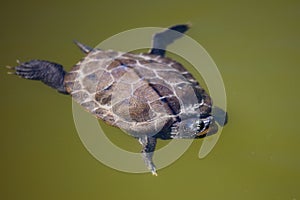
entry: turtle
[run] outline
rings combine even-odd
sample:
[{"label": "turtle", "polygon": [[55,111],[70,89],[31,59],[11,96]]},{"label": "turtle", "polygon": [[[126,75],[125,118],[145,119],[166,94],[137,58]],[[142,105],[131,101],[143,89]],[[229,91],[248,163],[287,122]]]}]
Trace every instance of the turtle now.
[{"label": "turtle", "polygon": [[10,67],[10,73],[26,79],[40,81],[63,94],[69,95],[95,117],[104,121],[109,125],[117,127],[138,140],[142,146],[142,156],[147,167],[153,175],[157,175],[155,164],[152,159],[158,139],[198,139],[217,132],[218,128],[216,121],[223,127],[227,122],[227,118],[219,120],[212,115],[212,100],[208,93],[204,90],[190,72],[188,72],[182,64],[166,56],[166,47],[184,34],[190,27],[186,24],[179,24],[168,28],[161,32],[154,34],[152,42],[152,47],[148,53],[134,53],[100,49],[90,47],[75,40],[75,43],[85,55],[78,63],[73,66],[69,72],[65,71],[62,65],[49,61],[36,59],[25,62],[18,62],[18,66]]}]

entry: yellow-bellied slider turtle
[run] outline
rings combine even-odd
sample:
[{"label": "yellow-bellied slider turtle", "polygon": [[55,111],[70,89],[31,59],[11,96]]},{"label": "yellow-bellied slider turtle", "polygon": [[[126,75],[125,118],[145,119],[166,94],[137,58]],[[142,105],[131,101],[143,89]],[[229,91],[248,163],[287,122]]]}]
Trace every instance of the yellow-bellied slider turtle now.
[{"label": "yellow-bellied slider turtle", "polygon": [[13,68],[16,75],[26,79],[39,80],[62,93],[70,95],[87,110],[98,118],[103,120],[110,125],[118,127],[139,140],[143,148],[142,152],[147,166],[153,174],[156,174],[155,166],[152,161],[153,152],[155,148],[157,138],[163,139],[184,138],[190,139],[203,137],[208,133],[214,133],[217,129],[214,118],[211,114],[212,108],[212,102],[210,97],[187,70],[179,63],[165,56],[165,48],[188,29],[188,25],[177,25],[154,35],[153,46],[149,53],[137,54],[118,52],[110,50],[102,50],[95,48],[91,48],[78,42],[75,42],[86,55],[83,59],[72,68],[70,72],[65,72],[62,66],[52,62],[41,60],[33,60],[22,63]]}]

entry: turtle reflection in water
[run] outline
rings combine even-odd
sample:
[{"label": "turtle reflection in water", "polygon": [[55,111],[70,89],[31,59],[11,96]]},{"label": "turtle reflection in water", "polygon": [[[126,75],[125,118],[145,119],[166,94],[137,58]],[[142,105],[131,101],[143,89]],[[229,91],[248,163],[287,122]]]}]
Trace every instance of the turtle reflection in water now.
[{"label": "turtle reflection in water", "polygon": [[72,68],[69,72],[65,72],[62,66],[56,63],[42,60],[33,60],[22,63],[15,67],[10,67],[12,73],[26,79],[38,80],[64,94],[71,95],[74,100],[95,116],[110,125],[120,128],[130,135],[138,139],[142,146],[142,155],[149,170],[156,176],[156,169],[152,159],[157,139],[179,139],[183,138],[188,139],[200,138],[217,131],[216,120],[221,125],[226,124],[226,119],[221,119],[220,122],[212,116],[212,101],[210,97],[189,72],[179,63],[165,56],[165,48],[189,29],[188,25],[176,25],[154,35],[152,48],[149,53],[138,54],[126,53],[109,50],[103,50],[89,47],[76,41],[75,42],[86,55],[83,59]]}]

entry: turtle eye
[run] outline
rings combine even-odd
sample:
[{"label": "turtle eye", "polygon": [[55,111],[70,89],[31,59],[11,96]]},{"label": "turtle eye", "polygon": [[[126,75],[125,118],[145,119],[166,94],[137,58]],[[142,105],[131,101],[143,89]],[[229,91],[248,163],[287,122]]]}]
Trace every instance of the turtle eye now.
[{"label": "turtle eye", "polygon": [[200,121],[198,125],[197,124],[197,129],[198,131],[202,131],[205,125],[203,122],[204,121]]}]

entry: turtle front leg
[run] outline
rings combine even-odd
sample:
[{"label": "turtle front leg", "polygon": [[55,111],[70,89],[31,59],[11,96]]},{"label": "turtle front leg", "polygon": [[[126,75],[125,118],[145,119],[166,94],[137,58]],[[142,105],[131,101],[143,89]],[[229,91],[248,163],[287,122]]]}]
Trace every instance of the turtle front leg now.
[{"label": "turtle front leg", "polygon": [[157,176],[156,169],[156,168],[152,160],[153,155],[156,145],[156,141],[157,139],[153,137],[145,136],[139,138],[139,141],[142,146],[142,150],[143,158],[147,167],[151,172],[153,175]]}]

